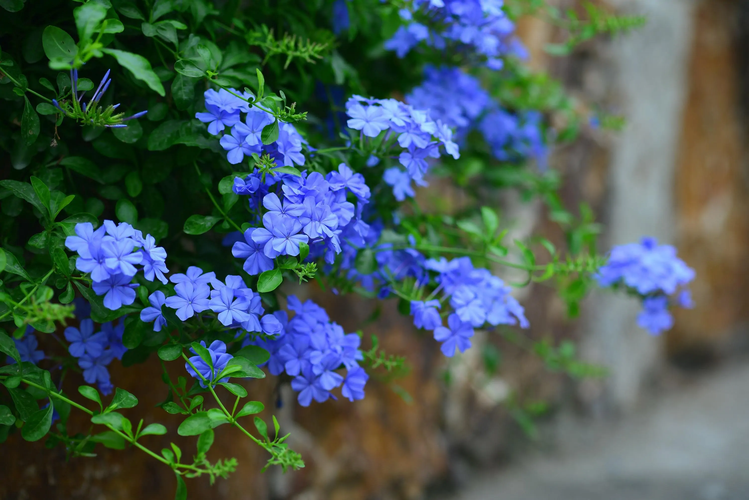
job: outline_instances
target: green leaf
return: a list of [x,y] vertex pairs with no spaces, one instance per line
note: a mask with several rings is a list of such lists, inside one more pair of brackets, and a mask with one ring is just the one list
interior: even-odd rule
[[[133,315],[127,317],[125,321],[125,329],[123,335],[122,342],[125,347],[129,349],[135,349],[140,345],[145,337],[146,332],[151,326],[140,320],[139,316]],[[139,287],[139,291],[144,288],[145,291],[145,287]]]
[[183,122],[178,120],[170,120],[161,124],[154,130],[150,134],[148,140],[148,147],[149,151],[160,151],[165,150],[175,144],[180,137],[180,132]]
[[80,41],[89,41],[102,20],[104,20],[107,14],[107,7],[99,3],[91,1],[73,10],[73,12]]
[[209,230],[222,219],[220,217],[196,215],[191,215],[185,222],[183,230],[186,234],[195,235],[205,234]]
[[23,9],[25,0],[0,0],[0,6],[4,9],[9,12],[17,12]]
[[107,448],[117,450],[124,450],[126,446],[126,442],[124,438],[119,434],[111,430],[109,430],[98,434],[91,437],[90,440],[94,442],[103,444]]
[[0,352],[4,353],[14,359],[17,363],[21,363],[20,355],[16,347],[15,343],[7,334],[0,330]]
[[127,419],[121,414],[116,412],[111,412],[102,414],[95,415],[91,418],[91,422],[95,424],[103,425],[107,425],[111,426],[116,429],[121,430],[125,429],[128,424],[124,423]]
[[205,76],[205,71],[194,64],[193,62],[182,59],[175,62],[174,68],[179,74],[189,78],[201,78]]
[[280,269],[273,269],[271,270],[265,271],[259,276],[257,287],[257,291],[263,293],[271,292],[280,286],[283,280],[282,273]]
[[67,33],[61,29],[54,26],[47,26],[44,30],[42,37],[42,41],[45,54],[50,60],[57,59],[64,59],[70,61],[74,59],[78,51],[77,45],[72,37]]
[[113,400],[108,409],[123,408],[132,408],[138,405],[138,399],[134,395],[123,389],[117,388]]
[[214,431],[211,429],[209,429],[200,434],[197,443],[197,448],[198,454],[204,454],[208,452],[212,445],[214,441]]
[[170,401],[163,404],[162,407],[167,413],[172,414],[183,414],[186,412],[179,405],[175,403]]
[[264,407],[263,403],[256,401],[247,402],[237,414],[236,417],[240,417],[257,414],[263,411]]
[[159,348],[157,353],[160,359],[167,361],[172,361],[178,359],[182,354],[182,345],[167,345]]
[[75,298],[75,292],[71,283],[68,281],[65,291],[59,296],[59,300],[61,304],[70,304]]
[[357,253],[355,260],[355,267],[357,271],[363,275],[369,275],[373,273],[377,270],[377,264],[374,251],[368,248],[365,248]]
[[102,404],[101,398],[98,392],[94,387],[86,385],[78,386],[78,392],[83,396],[88,399],[98,403],[101,408]]
[[499,226],[499,218],[494,210],[488,207],[483,206],[481,209],[482,218],[486,229],[488,238],[492,238],[496,232]]
[[45,213],[45,207],[30,184],[12,180],[0,180],[0,185],[11,191],[15,196],[28,202],[38,209],[41,213]]
[[62,274],[68,278],[71,274],[70,262],[64,247],[64,241],[62,238],[52,237],[49,243],[49,252],[53,260],[56,269]]
[[163,435],[167,433],[167,428],[163,425],[158,423],[154,423],[147,426],[140,432],[139,436],[150,435]]
[[299,257],[299,262],[303,262],[307,257],[309,254],[310,249],[308,244],[303,242],[302,242],[299,247],[300,252]]
[[256,98],[258,100],[262,99],[264,94],[264,88],[265,82],[264,77],[262,73],[259,68],[256,68],[256,72],[258,83],[258,90]]
[[262,419],[258,417],[254,417],[254,422],[255,426],[260,434],[260,435],[266,439],[266,441],[270,441],[267,432],[267,425]]
[[115,137],[122,142],[128,144],[134,144],[142,137],[143,133],[142,126],[138,120],[127,121],[127,126],[120,128],[113,128],[112,131]]
[[524,261],[531,266],[535,265],[535,256],[531,250],[521,242],[517,238],[514,242],[522,252]]
[[6,265],[5,272],[15,274],[22,277],[28,281],[32,281],[30,276],[27,272],[19,263],[17,259],[13,253],[9,252],[5,252],[6,260]]
[[270,353],[266,350],[258,346],[250,345],[241,349],[234,354],[235,357],[239,356],[247,359],[251,364],[258,365],[262,364],[266,362],[270,359]]
[[49,115],[54,115],[60,111],[52,105],[47,103],[40,103],[36,105],[36,110],[38,114],[46,116]]
[[219,193],[223,195],[225,194],[229,194],[233,193],[233,187],[234,179],[238,177],[235,173],[225,177],[221,179],[219,183],[218,188]]
[[226,373],[230,373],[232,378],[265,378],[265,373],[256,366],[252,364],[245,358],[234,356],[227,364],[224,371]]
[[104,183],[100,170],[91,160],[81,157],[65,157],[60,162],[60,164],[78,173],[96,181],[103,185]]
[[171,92],[177,109],[183,111],[187,110],[194,100],[195,94],[195,87],[197,80],[179,73],[174,79],[171,86]]
[[273,143],[277,141],[279,136],[279,125],[277,120],[272,123],[272,124],[265,126],[261,134],[261,139],[263,144],[268,145]]
[[52,403],[46,408],[42,409],[32,414],[23,427],[21,433],[23,438],[27,441],[32,442],[37,441],[45,436],[49,431],[51,427],[54,408]]
[[175,474],[177,482],[177,486],[175,494],[175,500],[187,500],[187,489],[186,484],[183,478],[179,474]]
[[124,30],[124,24],[117,19],[109,18],[105,20],[106,22],[106,26],[102,25],[102,32],[111,34],[123,32]]
[[[222,386],[228,390],[232,394],[239,397],[246,397],[248,393],[245,388],[237,384],[229,383],[220,383],[216,385]],[[222,377],[216,377],[219,378],[224,378]]]
[[0,273],[1,273],[5,270],[7,259],[5,253],[5,252],[1,247],[0,249]]
[[468,233],[473,234],[477,236],[484,237],[484,233],[483,229],[474,222],[470,220],[464,220],[457,222],[457,226],[464,231]]
[[211,355],[208,349],[201,344],[197,342],[193,342],[191,345],[192,350],[213,370],[213,363]]
[[192,436],[199,435],[208,430],[212,429],[212,422],[207,412],[199,412],[190,416],[181,423],[177,432],[180,436]]
[[32,415],[39,411],[38,405],[33,397],[25,390],[19,388],[7,389],[10,393],[16,408],[22,421],[28,421]]
[[3,405],[0,405],[0,425],[12,425],[15,423],[16,419],[9,408]]
[[138,214],[137,210],[133,203],[126,199],[120,199],[117,203],[115,208],[115,212],[119,220],[125,222],[132,224],[137,223]]
[[111,55],[116,58],[119,64],[129,70],[135,78],[145,82],[149,87],[163,97],[165,96],[165,90],[160,80],[156,74],[152,69],[149,61],[143,57],[139,55],[119,50],[106,48],[101,50],[107,54]]
[[125,179],[125,183],[127,192],[130,197],[134,198],[138,196],[141,192],[143,188],[143,184],[139,174],[136,170],[128,174]]
[[301,177],[301,172],[297,169],[293,167],[287,166],[283,166],[279,167],[273,168],[273,172],[276,173],[283,173],[293,175],[299,177]]
[[21,123],[21,136],[27,146],[31,146],[35,142],[39,135],[40,129],[40,122],[39,117],[27,97],[24,97],[25,101],[25,105]]
[[33,188],[38,197],[43,205],[50,211],[50,200],[51,196],[50,191],[46,184],[38,178],[34,176],[31,176],[30,180]]

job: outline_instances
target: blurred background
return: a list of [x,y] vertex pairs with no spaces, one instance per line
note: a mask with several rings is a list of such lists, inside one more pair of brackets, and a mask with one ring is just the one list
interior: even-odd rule
[[[216,455],[237,457],[239,471],[210,488],[207,479],[193,480],[189,498],[333,500],[381,499],[500,500],[593,499],[716,500],[749,498],[749,343],[747,333],[749,299],[745,248],[749,247],[749,170],[747,166],[746,119],[749,113],[749,0],[609,0],[605,5],[624,14],[647,14],[648,25],[623,37],[586,42],[569,57],[555,58],[544,53],[545,44],[558,42],[563,35],[544,21],[525,19],[518,29],[530,52],[530,66],[560,79],[571,94],[627,119],[626,128],[615,134],[586,126],[579,141],[553,153],[549,165],[563,174],[565,205],[589,204],[604,227],[600,251],[650,235],[679,247],[679,256],[698,272],[692,287],[696,308],[677,312],[675,328],[659,338],[636,327],[638,301],[599,291],[585,300],[579,320],[567,320],[564,303],[541,285],[531,286],[521,298],[533,327],[522,333],[477,334],[473,349],[447,363],[435,343],[415,335],[412,326],[389,305],[367,329],[377,332],[387,352],[406,355],[411,369],[403,376],[371,380],[365,401],[331,402],[307,409],[285,403],[275,410],[293,448],[303,454],[308,466],[298,473],[257,472],[265,459],[253,446],[236,444],[231,433],[217,433]],[[43,453],[41,442],[10,452],[15,460],[2,459],[5,487],[17,499],[157,499],[173,497],[174,476],[136,453],[103,451],[98,459],[67,462],[61,449]],[[554,233],[541,204],[523,202],[508,192],[498,199],[505,220],[553,239]],[[318,293],[315,297],[347,331],[355,331],[373,314],[375,305]],[[567,361],[540,357],[529,349],[530,341],[542,339],[557,347],[568,340],[567,354],[606,370],[606,376],[587,364],[561,366]],[[158,362],[136,375],[124,370],[111,374],[133,393],[146,393],[151,370],[157,377]],[[295,399],[283,385],[256,397],[270,406]],[[153,401],[142,400],[141,412],[160,401],[162,394],[153,394]],[[180,419],[164,417],[173,436]],[[576,0],[563,0],[559,6],[575,7]]]

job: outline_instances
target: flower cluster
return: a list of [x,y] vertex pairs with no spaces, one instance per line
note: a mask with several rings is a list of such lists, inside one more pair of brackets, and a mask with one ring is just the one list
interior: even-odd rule
[[418,109],[428,109],[432,117],[445,123],[449,126],[457,128],[456,134],[459,139],[465,138],[471,130],[476,129],[482,134],[494,157],[502,161],[520,162],[532,157],[545,164],[546,146],[542,128],[542,114],[533,111],[512,113],[501,108],[482,87],[478,79],[465,73],[460,68],[426,66],[425,71],[425,80],[421,85],[415,88],[406,97],[407,102]]
[[[266,181],[262,182],[262,174],[255,172],[244,179],[236,178],[233,189],[236,194],[249,196],[250,207],[262,213],[262,227],[249,228],[244,233],[244,241],[235,242],[231,251],[235,257],[245,259],[244,270],[252,276],[274,268],[274,258],[284,255],[299,256],[301,243],[308,244],[313,258],[324,254],[327,262],[332,263],[341,251],[341,238],[353,234],[363,237],[369,228],[361,219],[361,208],[369,202],[370,192],[362,175],[354,173],[346,164],[340,164],[337,171],[330,172],[325,176],[317,172],[310,173],[302,172],[301,177],[287,174],[266,176]],[[348,194],[352,194],[358,204],[358,208],[348,200]]]
[[[195,117],[204,123],[208,123],[208,132],[213,135],[223,134],[220,140],[221,147],[227,151],[227,160],[232,164],[240,164],[246,156],[257,154],[266,154],[275,160],[277,166],[305,165],[305,158],[302,152],[303,139],[294,126],[287,123],[279,123],[278,137],[274,143],[264,145],[262,139],[263,129],[276,121],[275,117],[258,105],[250,106],[248,100],[253,100],[254,96],[248,92],[240,93],[234,89],[217,91],[210,89],[204,93],[206,112],[198,112]],[[243,122],[240,114],[246,114]],[[224,132],[227,127],[231,128]]]
[[90,274],[93,284],[93,289],[97,295],[104,295],[104,306],[111,310],[116,310],[123,306],[132,304],[135,299],[135,288],[139,285],[131,283],[138,270],[135,266],[141,266],[146,280],[153,281],[155,277],[163,283],[167,282],[164,272],[169,272],[165,264],[166,252],[162,247],[157,247],[153,235],[144,235],[127,223],[116,224],[110,220],[105,220],[102,226],[95,230],[91,223],[78,223],[75,227],[76,236],[67,236],[65,243],[67,248],[78,253],[79,257],[76,261],[76,269]]
[[[285,373],[294,378],[291,384],[293,389],[298,392],[298,401],[303,406],[309,406],[313,399],[318,402],[323,402],[330,398],[336,398],[330,391],[342,386],[341,394],[351,401],[364,399],[364,387],[369,376],[357,363],[363,359],[360,349],[360,339],[357,334],[346,334],[341,326],[331,321],[324,309],[309,300],[303,303],[293,295],[288,297],[288,309],[295,312],[295,316],[289,320],[283,311],[276,313],[283,323],[283,329],[278,336],[272,339],[249,339],[245,343],[259,346],[269,351],[271,356],[267,364],[269,371],[274,375]],[[337,372],[343,367],[348,371],[345,377]]]
[[112,392],[113,388],[107,366],[115,359],[121,359],[127,349],[123,344],[124,324],[124,317],[116,325],[110,322],[100,325],[100,329],[97,333],[93,320],[87,317],[89,310],[79,316],[80,322],[78,327],[67,327],[64,332],[65,339],[69,342],[68,351],[71,356],[78,359],[78,365],[83,371],[84,380],[90,384],[96,383],[102,393],[106,395]]
[[[199,380],[200,385],[205,388],[207,386],[205,381],[213,383],[216,378],[226,367],[228,363],[234,356],[226,353],[226,345],[224,342],[215,340],[207,349],[211,358],[211,365],[207,364],[198,354],[189,358],[189,362],[185,363],[185,367],[190,375]],[[216,381],[216,383],[221,383],[229,381],[229,376]],[[205,342],[201,340],[200,344],[206,348]],[[192,347],[191,352],[197,354]]]
[[[526,51],[520,42],[512,36],[515,30],[515,26],[502,9],[503,0],[413,0],[409,6],[399,11],[401,17],[406,24],[400,27],[391,39],[385,43],[385,48],[396,52],[399,57],[403,57],[421,42],[440,50],[445,50],[448,45],[458,45],[454,50],[460,53],[481,58],[490,69],[499,70],[503,65],[502,56],[509,54],[525,57]],[[426,23],[419,22],[422,18]]]
[[600,269],[595,277],[602,288],[617,285],[623,285],[643,297],[643,310],[638,317],[638,325],[654,334],[670,329],[673,324],[673,318],[668,310],[669,304],[668,296],[673,296],[677,305],[687,308],[693,307],[690,293],[686,286],[695,278],[695,272],[677,257],[675,247],[668,245],[658,245],[656,238],[644,237],[641,242],[617,246],[612,249],[608,263]]
[[411,181],[422,186],[426,185],[424,177],[429,167],[428,159],[441,157],[440,146],[444,146],[445,151],[457,159],[459,155],[459,147],[452,139],[453,130],[440,120],[434,121],[428,111],[422,111],[394,99],[377,99],[354,96],[346,102],[346,111],[349,118],[347,124],[349,128],[360,131],[363,136],[369,138],[378,137],[382,132],[387,131],[382,141],[384,151],[383,155],[390,155],[390,149],[396,144],[400,147],[399,161],[404,170],[398,167],[393,167],[385,170],[384,181],[393,188],[394,195],[398,201],[402,201],[408,196],[413,196],[414,192],[411,186]]

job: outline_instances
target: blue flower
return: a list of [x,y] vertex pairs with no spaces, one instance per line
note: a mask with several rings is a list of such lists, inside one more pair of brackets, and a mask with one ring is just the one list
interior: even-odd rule
[[179,273],[175,274],[170,277],[170,281],[175,284],[186,282],[188,282],[194,285],[205,285],[209,283],[216,283],[215,272],[210,272],[203,274],[203,270],[195,266],[190,266],[185,274]]
[[239,323],[249,320],[249,315],[247,309],[250,303],[243,297],[235,297],[234,291],[227,286],[218,291],[213,292],[209,305],[212,310],[217,313],[219,321],[225,326],[230,326],[234,323]]
[[[204,91],[204,97],[206,105],[215,106],[222,111],[231,112],[237,112],[241,111],[245,113],[249,111],[249,104],[235,95],[241,93],[232,88],[230,92],[225,89],[220,89],[218,92],[212,89]],[[245,95],[245,97],[253,97],[250,95]]]
[[246,119],[247,131],[247,135],[245,139],[246,143],[251,146],[262,145],[261,135],[265,126],[272,124],[275,120],[275,118],[267,112],[254,107],[249,110]]
[[121,359],[125,352],[127,352],[127,348],[123,344],[123,338],[125,326],[123,318],[116,326],[112,322],[108,322],[101,325],[102,331],[107,337],[108,347],[116,359]]
[[393,194],[397,201],[404,201],[406,197],[412,197],[416,195],[411,185],[411,179],[407,173],[396,167],[391,167],[384,172],[383,180],[389,185],[393,187]]
[[359,200],[364,201],[369,200],[371,194],[369,188],[366,184],[364,178],[361,174],[356,173],[344,163],[338,165],[338,172],[332,172],[327,175],[327,179],[330,184],[331,190],[337,191],[345,188],[354,194]]
[[352,401],[364,399],[365,395],[364,388],[369,377],[365,370],[359,366],[348,371],[347,375],[344,381],[342,389],[342,395]]
[[[216,340],[207,348],[211,358],[213,369],[198,355],[189,358],[190,363],[186,363],[185,367],[190,375],[199,380],[200,385],[205,388],[207,386],[203,378],[213,385],[215,378],[225,369],[228,363],[234,357],[226,352],[226,345],[223,341]],[[230,377],[225,377],[215,382],[220,383],[228,381]],[[200,344],[205,348],[205,342],[201,340]],[[195,353],[194,349],[190,348],[191,352]],[[193,369],[193,365],[198,370]],[[202,379],[198,374],[202,375]]]
[[133,264],[138,264],[142,261],[143,257],[142,253],[133,253],[136,243],[130,238],[121,240],[108,240],[103,242],[102,248],[105,258],[105,264],[111,274],[122,274],[131,277],[135,276],[137,270]]
[[347,122],[348,127],[356,130],[360,130],[366,137],[377,137],[379,133],[390,128],[389,120],[385,115],[380,107],[376,106],[370,106],[364,107],[360,104],[355,104],[347,109],[347,114],[351,117]]
[[263,219],[265,228],[258,228],[251,236],[256,243],[264,245],[264,252],[266,256],[274,258],[279,255],[286,255],[295,256],[299,255],[299,244],[308,242],[308,235],[298,234],[302,227],[301,223],[297,219],[284,218],[270,214],[266,214]]
[[[44,359],[45,355],[43,351],[37,349],[38,345],[38,341],[35,335],[33,335],[33,328],[28,327],[23,338],[19,339],[14,338],[13,340],[22,362],[28,362],[35,364]],[[15,364],[15,359],[8,357],[7,362],[10,364]]]
[[149,281],[153,281],[155,277],[160,280],[165,285],[168,281],[164,274],[168,269],[165,264],[167,253],[163,247],[156,246],[155,238],[149,234],[139,242],[141,246],[140,252],[143,256],[141,264],[143,265],[144,277]]
[[115,274],[102,281],[98,282],[94,281],[92,287],[97,295],[105,295],[104,300],[104,306],[111,310],[116,310],[120,308],[124,305],[130,305],[135,301],[136,294],[134,289],[140,285],[131,283],[132,276],[128,276],[124,274]]
[[312,400],[322,403],[331,397],[330,392],[322,387],[320,381],[320,377],[313,373],[311,367],[303,370],[302,374],[294,378],[291,383],[292,389],[298,392],[298,400],[300,404],[305,407],[309,406]]
[[423,328],[427,330],[433,330],[443,324],[438,309],[442,308],[439,300],[431,300],[429,301],[411,301],[411,315],[414,316],[414,325],[418,328]]
[[313,364],[313,373],[319,376],[319,386],[328,391],[329,391],[336,387],[340,386],[344,377],[334,371],[340,367],[342,361],[340,355],[334,352],[327,352],[321,359],[319,363]]
[[440,326],[434,330],[434,339],[442,343],[441,350],[446,357],[453,357],[457,348],[461,353],[471,347],[471,341],[469,340],[474,334],[474,330],[470,323],[465,323],[455,314],[451,314],[448,318],[448,327]]
[[177,284],[174,289],[177,295],[166,298],[165,304],[169,307],[176,310],[176,314],[181,321],[185,321],[196,314],[202,312],[209,308],[209,302],[208,298],[210,293],[209,287],[204,284],[194,284],[190,281],[182,281]]
[[643,302],[643,309],[637,318],[637,323],[641,328],[646,329],[652,334],[656,335],[662,332],[670,329],[673,325],[673,318],[668,309],[668,299],[664,296],[646,298]]
[[94,322],[90,319],[85,319],[80,322],[79,328],[71,327],[67,327],[64,332],[65,339],[71,343],[68,349],[70,354],[74,357],[78,358],[88,353],[91,357],[97,357],[101,355],[108,341],[108,335],[104,332],[99,332],[94,334]]
[[152,305],[143,309],[140,313],[140,319],[144,322],[154,322],[153,330],[157,332],[161,331],[162,327],[166,325],[166,320],[162,312],[162,306],[165,304],[166,298],[163,292],[159,291],[155,291],[148,297],[149,303]]
[[278,216],[299,217],[304,213],[304,208],[301,204],[293,203],[288,200],[281,201],[276,193],[268,193],[263,199],[263,206],[269,211],[267,212]]
[[292,376],[298,376],[304,368],[310,366],[310,338],[306,335],[295,335],[293,341],[282,346],[278,353],[278,357],[284,365],[286,373]]
[[467,286],[460,286],[451,296],[450,304],[454,309],[460,319],[465,322],[469,323],[474,327],[479,327],[483,325],[486,320],[487,313],[484,307],[484,303],[479,298],[476,292]]
[[223,131],[227,127],[232,127],[240,121],[239,113],[235,111],[229,112],[221,109],[217,106],[206,104],[207,112],[199,112],[195,114],[195,117],[203,123],[208,123],[208,132],[212,135],[217,135]]
[[282,157],[284,166],[305,165],[305,158],[301,153],[302,139],[292,124],[281,124],[279,131],[279,136],[275,144],[278,152]]
[[254,153],[260,153],[262,148],[258,145],[249,145],[245,140],[248,135],[249,129],[241,123],[239,123],[232,128],[231,135],[224,135],[220,140],[220,144],[222,148],[228,151],[227,160],[232,164],[238,164],[242,162],[245,156],[250,156]]
[[104,220],[103,225],[106,230],[107,234],[113,238],[118,241],[124,240],[135,237],[135,231],[133,227],[129,224],[124,222],[117,224],[110,220]]
[[[103,351],[101,355],[97,356],[92,356],[88,354],[82,355],[78,360],[78,364],[83,370],[84,381],[89,384],[99,383],[100,387],[109,388],[109,392],[111,392],[110,376],[107,367],[114,358],[114,354],[110,351]],[[102,391],[105,395],[109,393]]]
[[232,248],[233,257],[246,259],[243,268],[249,275],[257,275],[263,272],[274,268],[273,259],[268,257],[263,253],[262,246],[253,240],[252,236],[256,229],[254,228],[249,228],[244,233],[245,242],[235,242]]

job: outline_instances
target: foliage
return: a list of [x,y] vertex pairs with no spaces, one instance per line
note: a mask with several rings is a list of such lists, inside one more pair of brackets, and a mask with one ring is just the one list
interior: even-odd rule
[[[303,406],[327,400],[337,388],[351,402],[363,398],[369,372],[384,370],[383,381],[407,373],[407,359],[382,350],[375,335],[368,350],[361,347],[361,334],[348,334],[316,304],[287,294],[292,283],[316,282],[324,292],[355,293],[372,300],[396,300],[400,311],[435,338],[448,358],[469,348],[475,329],[530,325],[510,286],[491,272],[521,271],[514,288],[540,282],[557,288],[572,317],[606,259],[597,254],[595,240],[601,228],[585,205],[575,214],[560,201],[561,176],[547,165],[553,144],[572,141],[587,120],[557,81],[527,69],[513,23],[521,14],[541,15],[567,30],[569,39],[549,51],[560,55],[597,33],[618,33],[642,24],[642,18],[621,18],[588,5],[587,21],[542,2],[450,2],[354,0],[259,0],[249,7],[237,0],[81,0],[73,2],[11,0],[0,3],[0,94],[4,118],[0,123],[0,146],[6,153],[0,190],[0,350],[9,360],[1,369],[0,442],[19,431],[23,439],[64,447],[68,457],[92,457],[98,445],[113,449],[136,448],[175,471],[177,498],[187,498],[185,477],[224,478],[239,466],[233,458],[210,461],[207,456],[219,426],[233,427],[269,454],[268,464],[294,470],[304,466],[301,456],[289,448],[278,422],[261,402],[244,399],[269,374],[291,384]],[[149,359],[162,363],[163,411],[184,417],[177,434],[197,437],[195,453],[184,453],[174,444],[158,453],[147,447],[148,435],[166,434],[164,425],[135,423],[125,415],[139,400],[111,381],[108,366],[115,361],[132,370]],[[561,250],[541,237],[508,241],[512,221],[503,219],[494,201],[500,190],[517,190],[526,199],[539,198],[566,237]],[[551,370],[587,377],[593,372],[574,360],[574,348],[530,341]],[[462,193],[465,204],[450,207],[440,186],[416,190],[441,177]],[[658,301],[672,292],[660,287],[639,294],[622,274],[608,284]],[[92,426],[85,432],[68,425],[72,408],[89,416]],[[186,376],[169,377],[166,363],[184,363]]]

